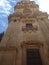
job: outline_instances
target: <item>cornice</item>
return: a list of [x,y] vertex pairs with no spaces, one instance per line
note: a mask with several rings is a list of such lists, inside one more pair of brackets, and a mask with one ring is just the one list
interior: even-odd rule
[[27,20],[35,18],[37,19],[46,18],[48,19],[48,14],[47,13],[43,13],[39,11],[35,13],[31,14],[33,13],[30,13],[30,9],[28,13],[25,11],[22,13],[18,13],[20,12],[16,13],[18,12],[11,14],[10,14],[8,18],[9,22],[14,18],[16,18],[16,20],[20,19],[24,19],[24,21],[27,17],[29,19]]

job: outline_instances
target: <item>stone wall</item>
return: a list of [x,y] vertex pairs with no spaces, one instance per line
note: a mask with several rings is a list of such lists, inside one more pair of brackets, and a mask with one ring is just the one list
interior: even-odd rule
[[0,48],[0,65],[16,65],[16,56],[17,52],[16,54],[16,49],[10,48]]

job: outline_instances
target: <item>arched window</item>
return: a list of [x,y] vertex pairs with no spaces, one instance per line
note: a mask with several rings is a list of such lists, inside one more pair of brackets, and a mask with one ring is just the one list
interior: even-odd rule
[[34,26],[30,23],[27,23],[26,26],[27,29],[32,29],[33,27]]

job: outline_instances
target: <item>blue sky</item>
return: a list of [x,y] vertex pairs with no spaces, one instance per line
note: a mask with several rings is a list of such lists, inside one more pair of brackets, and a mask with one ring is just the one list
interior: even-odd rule
[[[8,17],[10,13],[11,15],[14,11],[14,7],[18,1],[21,1],[19,0],[0,0],[0,32],[1,34],[4,30],[5,32],[8,26]],[[39,6],[39,9],[44,12],[47,12],[49,15],[49,7],[48,9],[49,4],[49,0],[34,0]],[[31,1],[32,1],[32,0],[31,0]]]

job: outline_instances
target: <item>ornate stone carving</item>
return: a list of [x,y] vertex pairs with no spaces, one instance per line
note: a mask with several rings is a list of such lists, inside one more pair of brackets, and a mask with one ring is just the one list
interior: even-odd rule
[[22,31],[28,31],[32,30],[33,32],[38,30],[38,26],[36,25],[31,28],[28,28],[25,26],[22,27]]
[[26,8],[23,10],[24,15],[25,14],[30,14],[28,15],[32,14],[32,11],[30,9]]

